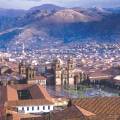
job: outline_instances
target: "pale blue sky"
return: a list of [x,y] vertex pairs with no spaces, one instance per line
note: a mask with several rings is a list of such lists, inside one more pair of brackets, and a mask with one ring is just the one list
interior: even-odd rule
[[0,0],[0,8],[11,8],[18,9],[16,8],[21,9],[28,9],[35,6],[40,6],[38,5],[49,3],[59,5],[59,6],[72,7],[78,6],[83,7],[96,7],[94,6],[101,7],[120,7],[120,0]]

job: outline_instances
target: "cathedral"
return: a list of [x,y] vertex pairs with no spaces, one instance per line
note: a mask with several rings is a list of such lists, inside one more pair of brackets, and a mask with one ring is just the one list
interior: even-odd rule
[[78,71],[76,68],[76,63],[74,59],[70,58],[69,58],[65,64],[61,59],[57,59],[53,61],[52,66],[54,78],[54,82],[56,86],[74,86],[79,84],[88,79],[88,75],[81,71]]
[[19,74],[23,76],[27,81],[26,82],[28,83],[35,78],[36,72],[34,66],[30,65],[26,65],[26,63],[22,62],[19,64]]

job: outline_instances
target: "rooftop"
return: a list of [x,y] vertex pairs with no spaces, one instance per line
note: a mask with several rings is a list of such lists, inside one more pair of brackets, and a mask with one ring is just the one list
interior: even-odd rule
[[86,110],[91,112],[92,113],[96,114],[100,115],[98,114],[107,115],[120,115],[120,97],[95,97],[93,98],[89,98],[77,99],[73,100],[73,104],[74,104]]
[[[6,101],[8,104],[9,105],[13,105],[11,106],[20,105],[31,105],[29,104],[33,105],[36,104],[34,105],[38,104],[36,105],[41,104],[47,104],[45,103],[51,104],[53,99],[52,98],[48,93],[46,89],[43,87],[39,85],[27,85],[23,84],[25,85],[7,85],[6,87],[4,86],[5,87],[1,86],[0,88],[2,92],[3,99],[2,100],[3,105]],[[20,99],[18,92],[19,90],[19,92],[23,92],[25,91],[26,93],[26,90],[29,91],[29,92],[31,96],[31,98],[27,99]]]

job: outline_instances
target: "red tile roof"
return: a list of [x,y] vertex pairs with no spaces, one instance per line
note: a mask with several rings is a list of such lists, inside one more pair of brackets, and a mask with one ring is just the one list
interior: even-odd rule
[[72,106],[67,108],[61,111],[56,112],[52,112],[51,115],[52,120],[88,120],[87,117],[85,117],[81,111],[74,105]]
[[105,115],[107,114],[120,115],[120,97],[96,97],[92,98],[86,98],[73,100],[73,104],[78,105],[76,106],[82,107],[82,108],[95,114],[105,114]]
[[[52,103],[52,101],[53,101],[51,96],[50,96],[45,88],[39,85],[9,85],[5,87],[2,86],[1,88],[2,94],[3,97],[4,95],[2,103],[5,104],[3,103],[7,102],[11,105],[14,104],[12,105],[19,104],[25,104],[23,105],[27,104],[26,105],[31,103],[32,104]],[[32,97],[32,99],[26,100],[20,100],[18,99],[18,95],[17,91],[20,90],[25,90],[27,89],[29,90]]]
[[14,101],[8,101],[7,104],[9,106],[13,106],[11,107],[18,106],[33,106],[37,105],[35,106],[42,105],[52,105],[53,103],[45,99],[37,99],[31,100],[33,99],[29,100],[31,99],[27,100],[20,100],[16,101],[18,100]]

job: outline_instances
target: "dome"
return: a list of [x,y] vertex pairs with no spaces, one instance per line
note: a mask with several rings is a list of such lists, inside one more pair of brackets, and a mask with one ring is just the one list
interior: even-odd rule
[[63,63],[63,61],[59,58],[58,58],[53,61],[56,63],[58,63],[62,65]]

